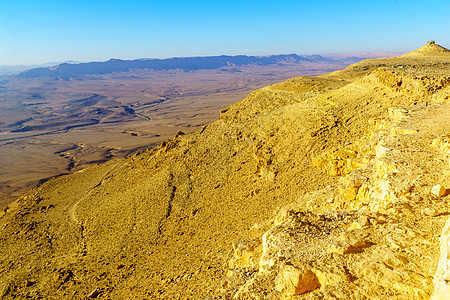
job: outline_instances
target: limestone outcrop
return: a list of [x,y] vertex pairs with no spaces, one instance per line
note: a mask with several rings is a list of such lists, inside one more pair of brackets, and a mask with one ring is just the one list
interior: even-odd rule
[[[433,299],[446,299],[449,291],[445,280],[448,276],[448,223],[444,229],[441,239],[441,257],[438,271],[435,276],[439,252],[437,227],[442,228],[448,209],[445,186],[450,184],[447,178],[450,171],[444,139],[450,128],[449,117],[444,117],[450,108],[447,104],[391,108],[384,119],[371,120],[370,124],[384,124],[374,126],[358,141],[344,147],[325,152],[315,161],[315,165],[323,171],[340,178],[337,184],[306,195],[282,209],[266,226],[267,230],[253,237],[252,243],[260,242],[263,246],[250,251],[246,259],[250,264],[244,262],[229,272],[229,277],[240,277],[241,284],[238,288],[226,287],[218,297],[241,299],[275,299],[288,297],[294,299],[363,299],[367,298],[426,299],[432,295],[433,277],[436,288]],[[240,273],[240,268],[246,268],[245,276]],[[235,279],[226,279],[230,282],[239,282]],[[262,285],[263,280],[272,284]],[[239,259],[235,252],[233,260]],[[259,265],[255,265],[254,260],[259,260]],[[433,185],[436,181],[442,184]]]

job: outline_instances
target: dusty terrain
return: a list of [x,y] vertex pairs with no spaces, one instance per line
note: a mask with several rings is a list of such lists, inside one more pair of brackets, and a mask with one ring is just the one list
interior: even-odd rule
[[[217,119],[221,109],[243,98],[254,89],[301,74],[318,74],[317,70],[295,66],[275,68],[272,66],[259,69],[255,67],[245,72],[231,72],[212,70],[204,70],[188,72],[178,71],[153,71],[102,75],[68,81],[45,79],[24,80],[20,79],[9,79],[0,91],[0,205],[3,207],[39,181],[57,175],[75,171],[97,162],[105,161],[113,157],[123,157],[137,149],[153,147],[172,137],[179,131],[189,133]],[[339,66],[325,66],[336,70]]]
[[445,223],[449,215],[450,125],[450,52],[432,42],[412,53],[394,58],[366,60],[339,71],[316,77],[298,77],[254,91],[243,100],[221,111],[220,119],[191,134],[178,134],[171,140],[123,159],[114,159],[69,175],[54,178],[25,194],[2,211],[0,221],[0,294],[4,298],[84,299],[88,298],[121,299],[427,299],[434,293],[435,299],[446,299],[448,267]]
[[[190,133],[217,119],[220,110],[242,99],[255,89],[299,75],[316,75],[343,68],[351,61],[360,60],[356,57],[340,57],[328,59],[317,56],[306,57],[281,55],[266,57],[227,57],[241,64],[209,69],[225,62],[225,57],[184,58],[190,63],[181,65],[177,69],[161,70],[139,69],[124,71],[124,67],[137,67],[147,60],[127,61],[113,60],[101,63],[65,64],[48,68],[39,68],[0,80],[0,209],[38,183],[54,176],[72,172],[115,157],[123,157],[139,149],[151,148],[171,138],[179,131]],[[157,60],[166,67],[177,66],[177,59]],[[60,76],[47,77],[43,75],[58,71]],[[245,65],[247,59],[261,64]],[[375,54],[358,54],[363,57]],[[104,73],[105,68],[112,72]],[[119,69],[114,69],[115,63]]]

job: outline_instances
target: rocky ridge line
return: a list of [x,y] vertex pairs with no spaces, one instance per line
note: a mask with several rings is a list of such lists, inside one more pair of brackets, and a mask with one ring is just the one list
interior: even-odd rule
[[[450,124],[448,94],[437,92],[450,86],[447,78],[441,86],[440,79],[434,82],[392,73],[388,70],[379,69],[358,82],[364,85],[375,80],[399,92],[428,96],[433,103],[412,106],[390,107],[387,117],[370,119],[371,127],[367,135],[345,147],[329,150],[313,160],[314,165],[330,175],[339,177],[339,184],[316,191],[281,209],[274,219],[253,226],[250,230],[250,239],[233,245],[234,255],[229,264],[229,270],[219,293],[213,299],[323,299],[353,299],[394,298],[425,299],[433,294],[433,274],[435,290],[432,299],[447,299],[450,293],[447,279],[449,275],[448,242],[450,237],[448,220],[441,237],[441,259],[436,273],[437,258],[439,249],[436,228],[442,228],[448,209],[448,193],[444,187],[450,185],[450,155],[449,138]],[[402,92],[399,86],[406,82],[407,86]]]

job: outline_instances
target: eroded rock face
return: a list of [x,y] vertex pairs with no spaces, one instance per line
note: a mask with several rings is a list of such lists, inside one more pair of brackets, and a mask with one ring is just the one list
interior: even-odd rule
[[[448,222],[442,233],[437,229],[443,227],[448,211],[449,200],[446,187],[450,184],[449,152],[447,134],[450,130],[450,105],[446,103],[418,106],[394,106],[397,100],[393,100],[393,106],[388,108],[386,115],[372,119],[365,135],[343,147],[327,150],[312,160],[316,167],[332,176],[339,176],[337,184],[304,196],[281,210],[279,214],[264,226],[268,230],[260,235],[262,246],[257,252],[253,252],[254,258],[259,260],[259,268],[253,264],[248,265],[253,271],[244,275],[236,270],[229,273],[230,277],[239,276],[242,284],[236,287],[229,286],[218,294],[217,298],[256,299],[365,299],[378,298],[401,299],[446,299],[450,297],[448,281],[449,271],[448,251],[449,227]],[[405,91],[391,86],[390,80],[398,82],[401,76],[377,81],[397,93],[423,96],[427,94],[432,99],[442,92],[448,93],[448,84],[437,79],[421,83],[419,78],[410,78]],[[363,85],[372,80],[369,76],[390,77],[389,72],[382,70],[358,81]]]
[[[436,300],[450,299],[450,218],[448,218],[440,236],[440,255],[439,262],[436,273],[434,277],[434,292],[431,299]],[[450,149],[449,136],[447,135],[443,135],[433,140],[433,145],[438,147],[438,148],[447,160],[450,154],[449,149]],[[447,191],[444,187],[439,184],[432,188],[431,192],[434,196],[441,197],[445,195]],[[437,216],[437,213],[433,214]]]
[[437,270],[434,279],[434,287],[435,287],[433,295],[431,299],[436,300],[450,299],[450,236],[450,219],[449,217],[444,228],[440,239],[441,245],[440,249],[441,253]]

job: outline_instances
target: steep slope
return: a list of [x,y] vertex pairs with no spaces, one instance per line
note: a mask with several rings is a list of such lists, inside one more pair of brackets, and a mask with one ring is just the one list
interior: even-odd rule
[[[314,165],[331,175],[340,177],[339,183],[299,197],[296,201],[285,207],[271,220],[253,225],[249,238],[234,245],[234,255],[229,264],[230,269],[223,283],[222,298],[253,299],[275,299],[286,297],[294,299],[375,299],[428,299],[433,291],[433,279],[439,259],[439,244],[438,237],[448,214],[449,197],[444,187],[449,187],[450,164],[448,149],[448,135],[450,128],[449,103],[392,107],[387,115],[372,119],[372,128],[358,139],[346,146],[327,151],[312,161]],[[445,280],[448,273],[447,253],[448,225],[443,238],[442,271],[435,281],[448,290]],[[448,299],[448,295],[442,297],[436,299]]]
[[198,299],[203,297],[248,299],[305,298],[427,298],[433,291],[433,277],[439,261],[439,237],[448,213],[449,195],[434,196],[429,192],[434,184],[450,185],[445,175],[449,168],[444,136],[450,129],[448,100],[450,96],[450,55],[444,52],[439,55],[411,56],[363,61],[344,70],[317,77],[299,77],[255,91],[242,101],[222,111],[220,119],[191,135],[180,134],[158,147],[121,160],[115,160],[66,176],[55,178],[24,195],[2,212],[0,222],[0,294],[5,298],[25,297],[55,299],[107,298]]

